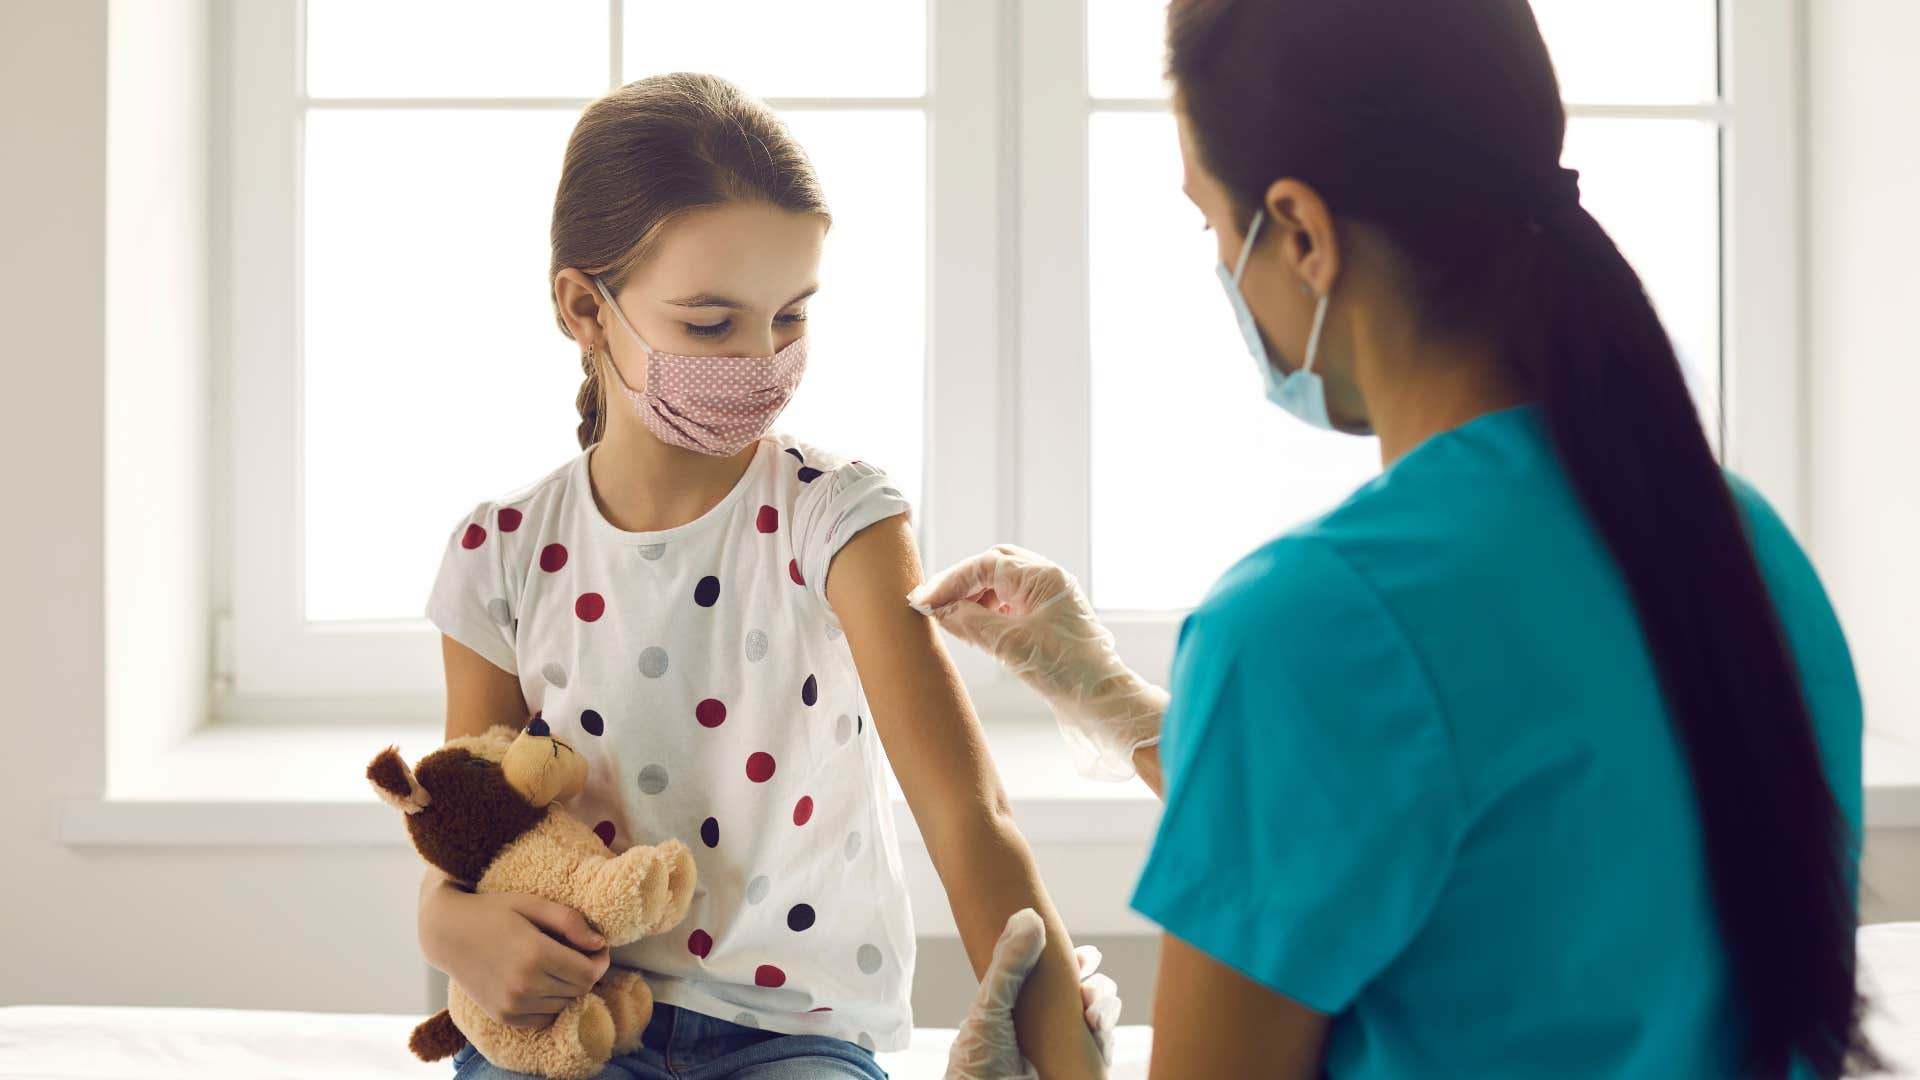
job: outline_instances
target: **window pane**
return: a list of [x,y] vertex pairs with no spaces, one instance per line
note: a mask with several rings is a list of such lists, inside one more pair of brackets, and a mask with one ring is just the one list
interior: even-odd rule
[[537,5],[518,0],[307,0],[306,63],[308,94],[320,97],[590,97],[605,92],[609,81],[607,0],[545,0]]
[[1681,120],[1576,119],[1569,124],[1564,162],[1580,170],[1583,201],[1608,230],[1642,278],[1679,355],[1709,431],[1717,438],[1720,385],[1720,217],[1718,129],[1710,123]]
[[710,71],[735,79],[749,92],[764,97],[917,97],[924,93],[926,74],[926,0],[822,0],[803,4],[785,0],[704,0],[698,4],[675,0],[628,0],[623,21],[625,80],[671,71]]
[[[1171,120],[1163,114],[1096,113],[1091,119],[1090,176],[1092,389],[1092,586],[1096,604],[1109,609],[1164,609],[1190,606],[1234,559],[1272,536],[1334,505],[1379,468],[1375,442],[1313,431],[1268,404],[1216,280],[1206,270],[1216,257],[1212,236],[1201,231],[1199,213],[1178,197],[1179,165]],[[1710,432],[1717,431],[1720,355],[1718,134],[1712,124],[1680,120],[1577,120],[1570,125],[1565,163],[1582,171],[1583,198],[1640,272],[1680,356]]]
[[1688,104],[1710,102],[1718,96],[1718,12],[1714,0],[1531,0],[1538,23],[1552,55],[1565,101],[1590,104]]
[[1289,527],[1329,509],[1379,470],[1377,441],[1312,430],[1266,401],[1260,378],[1212,270],[1216,257],[1213,235],[1202,231],[1202,216],[1180,194],[1181,170],[1173,122],[1166,113],[1095,113],[1090,120],[1090,292],[1092,378],[1092,590],[1095,603],[1106,609],[1166,610],[1192,606],[1237,558]]
[[919,506],[922,479],[923,403],[926,348],[926,200],[924,119],[920,112],[793,112],[785,116],[819,170],[834,220],[826,242],[819,293],[809,306],[810,351],[807,374],[778,426],[802,439],[874,464],[888,471],[904,494]]
[[1166,96],[1168,90],[1161,76],[1165,66],[1165,32],[1168,0],[1087,0],[1088,36],[1088,82],[1090,95],[1096,98],[1141,98]]
[[420,615],[450,529],[474,503],[536,479],[576,453],[574,400],[581,378],[576,349],[556,328],[547,294],[548,229],[554,186],[574,111],[445,112],[324,110],[308,114],[305,159],[303,461],[306,614],[312,620],[410,618]]

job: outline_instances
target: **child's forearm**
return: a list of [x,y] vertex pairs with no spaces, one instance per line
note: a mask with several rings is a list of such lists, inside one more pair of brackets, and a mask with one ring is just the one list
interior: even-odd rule
[[976,833],[951,845],[935,859],[966,949],[977,976],[984,971],[1000,934],[1012,913],[1030,906],[1041,915],[1047,926],[1046,948],[1020,995],[1015,1010],[1016,1035],[1022,1052],[1044,1080],[1104,1076],[1097,1049],[1086,1025],[1071,940],[1041,884],[1033,856],[1025,840],[1005,815],[998,815],[983,823]]

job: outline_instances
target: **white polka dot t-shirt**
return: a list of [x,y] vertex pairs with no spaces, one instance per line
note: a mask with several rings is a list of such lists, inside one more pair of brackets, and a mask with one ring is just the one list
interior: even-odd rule
[[565,807],[592,827],[613,850],[680,837],[694,852],[700,881],[688,919],[673,931],[615,950],[614,962],[643,971],[660,1001],[738,1023],[788,1033],[823,1034],[885,1051],[907,1047],[912,1027],[909,1001],[915,942],[894,832],[883,758],[849,650],[825,599],[824,584],[833,554],[862,528],[910,509],[883,473],[775,434],[763,438],[746,473],[722,502],[692,523],[656,533],[623,532],[601,516],[590,489],[586,454],[514,497],[484,504],[455,529],[427,613],[443,632],[519,678],[527,704],[589,758],[589,785]]

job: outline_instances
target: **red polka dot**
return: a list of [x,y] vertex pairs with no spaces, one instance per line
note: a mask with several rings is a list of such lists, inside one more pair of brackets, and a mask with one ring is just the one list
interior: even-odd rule
[[814,808],[814,802],[810,796],[803,796],[796,805],[793,812],[793,821],[796,826],[804,826],[811,818]]
[[703,929],[696,929],[690,935],[687,942],[688,951],[699,958],[706,958],[709,954],[713,944],[712,939],[708,932]]
[[746,766],[746,772],[749,779],[756,783],[763,783],[771,779],[775,771],[775,759],[769,754],[765,752],[756,752],[749,757]]
[[606,845],[611,846],[615,835],[615,825],[609,820],[602,820],[593,827],[593,831]]
[[777,509],[770,505],[764,505],[759,509],[756,524],[759,532],[771,534],[777,530],[779,517]]
[[568,553],[564,546],[558,543],[553,543],[546,546],[542,551],[540,557],[540,565],[542,570],[550,573],[559,571],[567,563]]
[[512,508],[503,508],[498,512],[497,519],[499,530],[504,533],[510,533],[516,531],[522,522],[523,516],[520,510]]
[[829,1007],[816,1007],[808,1011],[812,1013],[821,1013],[834,1011]]
[[699,702],[696,708],[696,719],[703,727],[712,728],[720,726],[726,720],[726,707],[720,700],[710,698]]
[[786,974],[779,968],[772,965],[760,965],[755,971],[755,982],[757,986],[765,988],[777,988],[782,986],[786,980]]
[[485,528],[476,523],[470,523],[467,528],[461,541],[463,548],[470,550],[478,548],[485,540],[487,534]]
[[789,573],[792,580],[796,585],[805,585],[796,560],[790,560],[789,567]]
[[589,592],[583,594],[577,599],[575,607],[576,614],[582,621],[593,622],[601,618],[605,611],[605,601],[601,594]]

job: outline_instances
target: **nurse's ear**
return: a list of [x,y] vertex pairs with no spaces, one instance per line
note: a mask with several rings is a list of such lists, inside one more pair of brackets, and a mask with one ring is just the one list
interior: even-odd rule
[[1299,281],[1303,282],[1315,296],[1324,296],[1332,291],[1341,270],[1341,252],[1334,218],[1326,203],[1312,187],[1297,179],[1285,178],[1274,182],[1266,191],[1264,203],[1270,226],[1279,242],[1277,253]]

